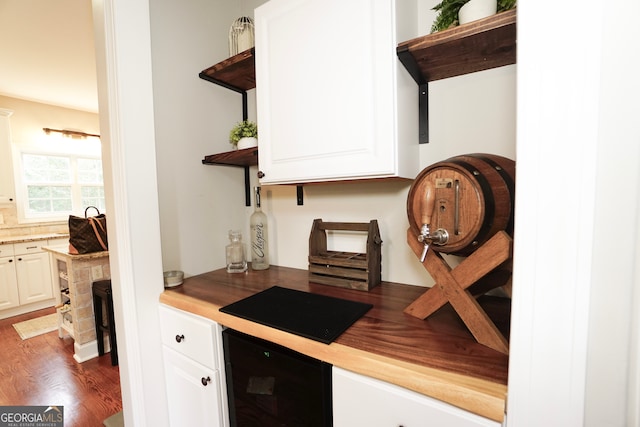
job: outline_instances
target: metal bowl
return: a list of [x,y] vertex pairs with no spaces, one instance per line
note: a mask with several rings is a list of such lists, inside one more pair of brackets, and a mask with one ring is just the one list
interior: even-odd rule
[[175,270],[170,271],[166,271],[163,273],[164,279],[164,287],[169,288],[181,285],[183,283],[184,273],[183,271]]

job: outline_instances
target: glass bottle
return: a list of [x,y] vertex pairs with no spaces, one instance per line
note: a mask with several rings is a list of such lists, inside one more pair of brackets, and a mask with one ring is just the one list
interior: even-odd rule
[[260,195],[261,187],[255,187],[255,209],[250,218],[251,246],[251,266],[253,270],[262,270],[270,268],[269,267],[268,234],[268,222],[266,214],[261,210]]
[[232,273],[241,273],[247,271],[248,267],[246,262],[244,245],[242,242],[242,235],[240,231],[234,230],[230,230],[228,234],[229,236],[230,242],[226,247],[226,258],[227,272]]

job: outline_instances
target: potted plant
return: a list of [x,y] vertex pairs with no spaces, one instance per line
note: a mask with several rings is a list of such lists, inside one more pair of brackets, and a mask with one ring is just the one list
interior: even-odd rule
[[[431,33],[444,30],[451,27],[459,25],[459,15],[460,9],[468,3],[474,3],[466,7],[466,9],[476,8],[475,3],[480,1],[488,1],[486,0],[443,0],[432,9],[439,12],[435,19],[431,29]],[[512,9],[516,6],[516,0],[487,0],[493,3],[493,5],[485,6],[479,6],[477,9],[479,15],[472,14],[471,16],[463,18],[463,22],[467,22],[497,13]],[[490,10],[490,12],[485,11]]]
[[239,149],[243,149],[257,146],[257,138],[258,132],[256,123],[248,120],[243,121],[238,123],[231,129],[229,138],[231,143]]

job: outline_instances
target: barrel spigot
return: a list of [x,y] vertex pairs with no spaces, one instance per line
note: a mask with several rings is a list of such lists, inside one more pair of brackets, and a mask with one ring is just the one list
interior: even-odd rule
[[423,252],[420,259],[423,263],[430,245],[436,245],[440,246],[445,244],[448,242],[449,236],[448,232],[444,229],[441,228],[437,229],[432,233],[430,231],[429,224],[423,224],[421,228],[420,233],[418,237],[418,241],[424,244]]
[[428,249],[431,244],[439,245],[443,245],[447,243],[449,238],[448,232],[442,228],[435,230],[431,235],[430,226],[435,205],[435,191],[434,184],[429,181],[426,183],[425,194],[421,206],[421,213],[422,225],[418,237],[418,241],[424,244],[423,251],[420,260],[424,263]]

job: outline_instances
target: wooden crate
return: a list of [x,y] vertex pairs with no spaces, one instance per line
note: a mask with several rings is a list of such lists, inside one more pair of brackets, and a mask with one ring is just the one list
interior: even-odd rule
[[[311,230],[309,242],[309,281],[334,286],[368,291],[378,285],[381,281],[381,241],[377,220],[372,220],[368,223],[323,222],[322,219],[315,219]],[[367,233],[366,253],[357,253],[328,250],[326,230],[358,231]]]

